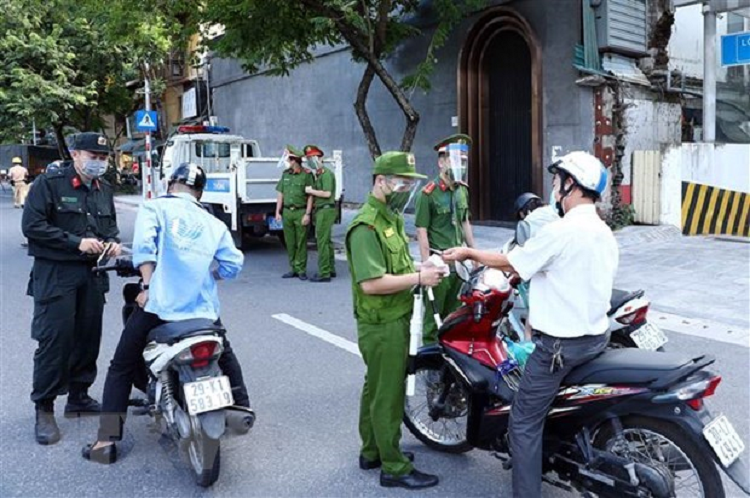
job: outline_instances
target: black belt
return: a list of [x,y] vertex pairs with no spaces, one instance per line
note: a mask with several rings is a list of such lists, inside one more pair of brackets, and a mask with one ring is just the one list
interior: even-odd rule
[[336,206],[334,204],[330,204],[328,205],[324,205],[316,206],[316,209],[333,208]]
[[292,210],[292,211],[300,209],[304,209],[306,206],[302,205],[304,206],[284,206],[284,209]]

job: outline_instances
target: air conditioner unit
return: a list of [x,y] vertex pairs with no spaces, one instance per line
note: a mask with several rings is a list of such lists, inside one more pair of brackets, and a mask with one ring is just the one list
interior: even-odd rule
[[647,55],[647,0],[593,0],[592,4],[595,8],[597,39],[598,45],[601,52],[612,52],[635,57],[641,57]]

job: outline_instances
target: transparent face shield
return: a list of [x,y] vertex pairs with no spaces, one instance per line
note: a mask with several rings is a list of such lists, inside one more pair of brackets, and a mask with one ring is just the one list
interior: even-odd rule
[[419,180],[401,177],[391,176],[386,177],[386,184],[390,192],[386,196],[386,201],[390,209],[394,212],[399,214],[403,214],[413,201],[418,190],[422,182]]
[[277,168],[285,169],[289,169],[291,167],[289,159],[290,158],[289,151],[285,149],[284,149],[280,158],[277,164]]
[[447,172],[450,180],[454,183],[467,183],[468,179],[469,153],[469,145],[463,142],[459,142],[448,144],[446,147]]

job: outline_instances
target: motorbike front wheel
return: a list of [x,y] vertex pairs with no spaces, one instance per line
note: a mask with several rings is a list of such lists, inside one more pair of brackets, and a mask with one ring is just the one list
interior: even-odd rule
[[631,417],[622,420],[624,441],[618,441],[610,424],[606,424],[597,434],[594,441],[596,447],[661,471],[670,476],[674,486],[674,498],[723,498],[725,494],[722,481],[713,459],[692,439],[678,427],[665,421],[644,417]]
[[438,451],[455,454],[469,451],[473,448],[467,441],[468,405],[469,399],[467,390],[450,375],[444,374],[441,367],[432,365],[424,365],[417,368],[415,395],[405,397],[404,423],[410,432],[425,445]]
[[209,487],[217,481],[220,473],[220,440],[216,440],[209,438],[206,434],[197,418],[194,415],[191,419],[191,434],[187,444],[187,451],[190,463],[196,477],[196,483],[202,487]]

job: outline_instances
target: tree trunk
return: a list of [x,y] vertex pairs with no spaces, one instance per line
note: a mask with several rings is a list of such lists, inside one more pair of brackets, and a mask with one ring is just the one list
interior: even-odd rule
[[370,154],[373,160],[381,154],[381,149],[374,129],[370,120],[366,105],[369,90],[375,76],[375,72],[371,65],[368,64],[358,88],[357,94],[357,98],[354,104],[354,108],[367,141]]
[[[347,22],[345,17],[338,11],[330,7],[323,2],[310,0],[301,0],[302,4],[333,21],[343,37],[357,55],[363,57],[392,96],[402,111],[407,123],[402,140],[401,150],[407,152],[411,150],[416,133],[420,117],[406,95],[381,62],[379,57],[380,49],[371,48],[363,39],[358,32],[358,28]],[[387,18],[387,11],[380,13],[382,22],[378,22],[378,35],[383,35],[385,31],[384,23]]]
[[401,150],[407,152],[411,150],[420,118],[418,113],[411,103],[406,95],[398,84],[383,65],[376,55],[371,52],[368,47],[359,40],[356,35],[350,28],[339,21],[336,21],[343,35],[353,48],[363,56],[375,73],[395,100],[402,111],[406,120],[407,124],[402,140]]
[[65,137],[63,133],[63,123],[55,123],[53,127],[57,141],[58,151],[60,155],[61,159],[66,161],[71,159],[71,156],[65,141]]

